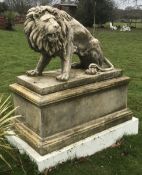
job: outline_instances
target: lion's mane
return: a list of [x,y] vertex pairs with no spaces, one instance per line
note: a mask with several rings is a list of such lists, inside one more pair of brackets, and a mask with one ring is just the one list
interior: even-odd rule
[[[38,52],[44,53],[50,56],[56,55],[54,54],[62,50],[66,51],[65,50],[67,42],[68,34],[70,29],[69,22],[70,21],[72,20],[72,17],[65,12],[56,8],[53,8],[49,6],[39,6],[29,9],[29,10],[27,14],[26,19],[24,26],[25,26],[24,29],[26,35],[30,46],[31,46],[31,48]],[[49,40],[46,34],[47,34],[47,27],[45,27],[43,23],[43,25],[41,25],[40,18],[46,14],[50,14],[54,16],[56,21],[59,25],[61,27],[61,31],[57,33],[56,33],[52,36],[53,40],[51,41],[49,41]]]

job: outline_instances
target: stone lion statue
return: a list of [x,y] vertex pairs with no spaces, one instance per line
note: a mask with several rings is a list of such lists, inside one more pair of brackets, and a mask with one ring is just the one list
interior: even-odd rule
[[[45,67],[51,60],[54,56],[59,56],[61,60],[61,74],[56,78],[61,81],[66,81],[69,79],[71,67],[86,69],[86,74],[95,74],[99,71],[109,71],[114,68],[112,64],[104,57],[99,41],[91,35],[91,34],[85,27],[72,17],[64,11],[54,8],[50,6],[37,6],[30,9],[29,10],[26,16],[26,20],[24,26],[24,30],[28,40],[30,47],[37,52],[41,52],[41,57],[35,69],[30,71],[27,71],[27,75],[32,76],[41,76],[43,71]],[[71,66],[71,59],[73,54],[77,54],[80,60],[80,63],[74,64]]]

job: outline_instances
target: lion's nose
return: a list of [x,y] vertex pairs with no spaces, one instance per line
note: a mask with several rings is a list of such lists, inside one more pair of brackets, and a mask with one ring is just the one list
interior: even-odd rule
[[58,29],[59,28],[58,24],[54,24],[54,28]]

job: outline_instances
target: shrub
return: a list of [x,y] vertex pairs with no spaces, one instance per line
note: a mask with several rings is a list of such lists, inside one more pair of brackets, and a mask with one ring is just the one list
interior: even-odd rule
[[11,149],[12,151],[12,147],[7,142],[5,137],[11,134],[9,133],[11,132],[9,132],[14,123],[14,119],[15,119],[19,116],[14,116],[14,113],[15,109],[10,109],[12,108],[10,100],[10,97],[8,97],[5,101],[2,95],[0,98],[0,159],[6,163],[9,167],[11,167],[7,160],[4,157],[1,153],[2,152],[10,153],[8,154],[11,155],[10,152]]
[[6,22],[6,29],[9,30],[13,30],[14,22],[17,15],[17,13],[13,11],[6,11],[5,10],[4,15]]

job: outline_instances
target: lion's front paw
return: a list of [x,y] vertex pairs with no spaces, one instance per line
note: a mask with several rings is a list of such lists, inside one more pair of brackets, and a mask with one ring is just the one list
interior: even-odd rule
[[56,77],[57,80],[62,81],[67,81],[69,78],[69,74],[68,73],[64,73]]
[[36,70],[29,70],[31,71],[27,71],[26,74],[29,76],[40,76],[41,74]]

